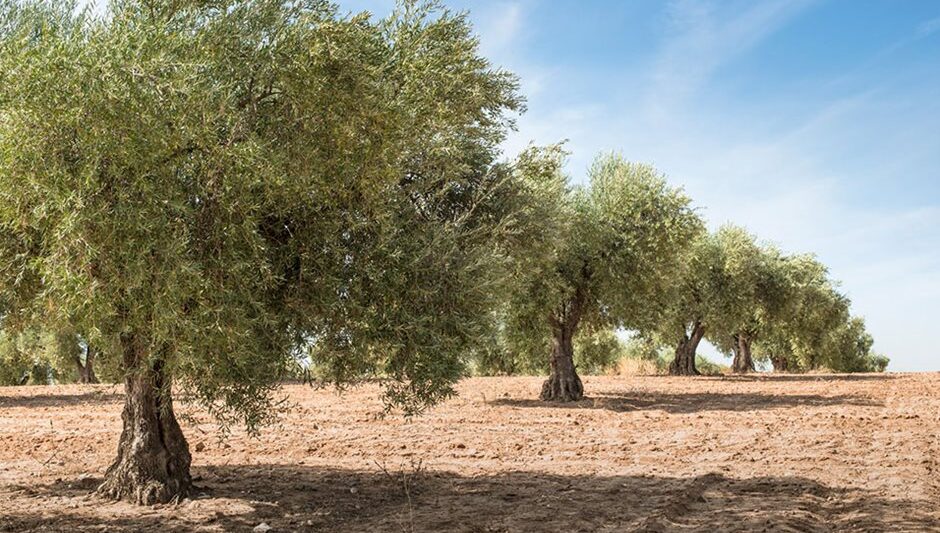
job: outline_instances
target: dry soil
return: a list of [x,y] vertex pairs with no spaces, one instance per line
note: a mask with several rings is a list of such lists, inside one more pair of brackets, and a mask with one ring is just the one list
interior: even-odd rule
[[465,532],[548,531],[940,531],[940,374],[883,375],[763,376],[740,378],[591,377],[584,380],[589,399],[571,405],[536,402],[539,378],[468,379],[459,386],[460,396],[415,419],[383,415],[377,386],[361,386],[341,395],[294,384],[282,391],[294,406],[279,423],[254,439],[237,430],[222,441],[210,418],[198,410],[181,406],[200,494],[179,504],[145,508],[100,499],[92,494],[114,453],[120,426],[121,388],[110,385],[0,388],[0,531],[249,531],[264,522],[276,531],[461,531]]

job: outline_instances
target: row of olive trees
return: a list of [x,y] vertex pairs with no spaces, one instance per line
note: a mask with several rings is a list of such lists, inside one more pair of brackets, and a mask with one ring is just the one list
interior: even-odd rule
[[707,338],[722,351],[734,355],[732,370],[739,373],[755,371],[755,359],[770,359],[778,370],[801,370],[825,367],[838,371],[882,371],[887,361],[871,353],[871,342],[861,320],[850,316],[848,299],[838,292],[824,265],[810,255],[785,255],[773,247],[760,244],[743,229],[728,225],[710,234],[681,190],[669,187],[663,177],[650,167],[631,163],[616,155],[602,155],[593,163],[586,186],[572,186],[562,171],[564,153],[558,146],[545,149],[531,148],[513,166],[530,211],[524,239],[509,249],[513,283],[500,311],[493,315],[494,341],[476,354],[483,367],[506,372],[545,368],[537,363],[548,352],[550,375],[540,396],[547,400],[578,400],[584,391],[575,367],[575,348],[579,339],[584,346],[598,348],[598,334],[618,329],[632,330],[660,345],[671,345],[676,351],[668,370],[674,375],[697,375],[696,352],[700,342]]
[[[278,413],[277,384],[310,352],[323,379],[338,386],[380,376],[388,406],[414,413],[453,394],[453,383],[467,372],[468,354],[486,353],[493,338],[505,337],[515,348],[551,354],[543,399],[571,400],[584,394],[572,360],[577,336],[621,327],[655,332],[673,307],[705,228],[683,193],[668,186],[652,168],[607,155],[596,160],[588,187],[571,187],[560,170],[564,155],[559,147],[529,150],[511,163],[498,162],[499,148],[523,104],[516,78],[482,59],[467,19],[423,2],[403,1],[387,19],[346,15],[322,0],[114,1],[105,17],[93,18],[59,2],[0,0],[0,329],[21,339],[29,330],[82,332],[82,344],[98,347],[95,362],[123,377],[126,393],[118,451],[98,491],[105,496],[142,503],[165,502],[191,494],[190,451],[173,409],[174,387],[209,410],[222,425],[242,424],[254,432]],[[709,338],[732,338],[746,358],[752,343],[781,344],[762,311],[749,317],[728,302],[727,336],[716,327]],[[725,291],[741,299],[770,290],[761,280],[745,291],[744,275]],[[804,339],[775,354],[808,358],[816,341]],[[745,258],[728,263],[747,270]]]
[[[5,385],[46,384],[75,382],[88,384],[100,382],[95,366],[96,350],[75,333],[66,331],[55,333],[34,328],[23,331],[0,331],[0,386]],[[114,378],[116,374],[111,368],[107,370],[104,379],[109,380]]]
[[701,233],[683,259],[684,269],[672,295],[663,307],[662,322],[653,332],[665,342],[675,338],[675,357],[669,372],[679,375],[696,375],[695,354],[700,341],[706,338],[723,352],[733,354],[732,370],[739,373],[754,371],[756,359],[769,361],[777,371],[802,371],[823,368],[845,372],[884,371],[888,360],[871,352],[872,340],[865,330],[863,320],[850,316],[850,303],[830,278],[826,267],[810,255],[784,255],[774,247],[758,244],[753,236],[737,226],[724,226],[713,234]]

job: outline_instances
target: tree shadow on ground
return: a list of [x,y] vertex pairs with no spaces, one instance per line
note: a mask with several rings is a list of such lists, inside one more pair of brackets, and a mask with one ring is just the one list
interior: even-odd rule
[[869,407],[880,407],[884,405],[866,397],[846,395],[825,396],[821,395],[811,395],[744,393],[721,393],[715,392],[693,393],[668,393],[656,391],[642,391],[607,393],[601,391],[578,402],[547,402],[536,399],[500,399],[492,401],[491,405],[530,408],[602,409],[618,412],[626,412],[646,410],[662,410],[672,414],[685,414],[709,411],[747,411],[801,407],[819,407],[837,405],[845,405]]
[[[940,513],[928,502],[888,498],[863,490],[828,487],[810,479],[797,477],[760,477],[736,480],[716,473],[692,478],[645,476],[568,476],[529,472],[511,472],[468,477],[443,472],[415,470],[411,467],[369,472],[281,465],[229,465],[197,468],[205,493],[194,501],[154,508],[130,508],[101,501],[96,496],[86,496],[99,480],[65,481],[34,488],[14,488],[14,496],[32,498],[54,510],[0,514],[0,531],[249,531],[264,521],[276,531],[320,531],[343,532],[380,531],[532,532],[553,531],[802,531],[923,531],[940,529]],[[64,502],[82,500],[78,508],[65,509]]]
[[124,401],[124,395],[110,388],[106,389],[97,388],[83,393],[67,394],[52,392],[45,394],[21,395],[0,395],[0,408],[11,408],[20,407],[25,408],[48,407],[64,407],[88,404],[106,404],[110,403],[119,404]]

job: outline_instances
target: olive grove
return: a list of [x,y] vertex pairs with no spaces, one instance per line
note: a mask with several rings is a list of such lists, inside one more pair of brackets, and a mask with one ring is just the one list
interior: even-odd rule
[[511,161],[501,159],[501,147],[524,105],[517,79],[483,58],[466,15],[449,12],[433,2],[401,1],[391,15],[348,14],[324,0],[112,0],[105,15],[95,16],[67,2],[0,0],[0,381],[8,385],[59,379],[93,383],[101,377],[123,381],[126,392],[118,450],[98,492],[107,497],[145,504],[178,500],[193,492],[190,449],[174,411],[174,397],[202,406],[225,428],[238,423],[254,433],[278,414],[278,384],[301,364],[315,366],[321,379],[338,387],[370,378],[382,381],[386,407],[413,414],[450,396],[470,365],[498,374],[549,370],[540,398],[572,402],[585,396],[578,370],[599,371],[625,351],[616,333],[628,329],[675,351],[670,373],[696,376],[696,350],[703,339],[734,356],[733,371],[749,372],[766,359],[779,369],[884,370],[888,360],[871,352],[872,339],[818,259],[805,255],[788,256],[735,225],[709,233],[686,194],[653,168],[611,153],[598,155],[583,185],[566,176],[563,146],[531,147]]

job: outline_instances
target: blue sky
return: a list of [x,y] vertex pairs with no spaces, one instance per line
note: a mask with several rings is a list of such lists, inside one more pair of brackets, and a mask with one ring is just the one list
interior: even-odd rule
[[[890,356],[893,371],[940,370],[940,356],[930,339],[934,327],[940,327],[940,2],[933,0],[769,0],[765,1],[557,0],[449,0],[446,5],[471,12],[485,54],[497,64],[520,74],[529,109],[519,120],[519,129],[505,145],[510,156],[530,142],[549,143],[567,139],[572,155],[567,168],[574,180],[583,180],[590,161],[599,151],[616,150],[633,160],[652,163],[689,192],[711,225],[736,222],[790,252],[815,252],[829,267],[876,338],[876,349]],[[344,9],[385,14],[394,6],[392,0],[340,0]]]

